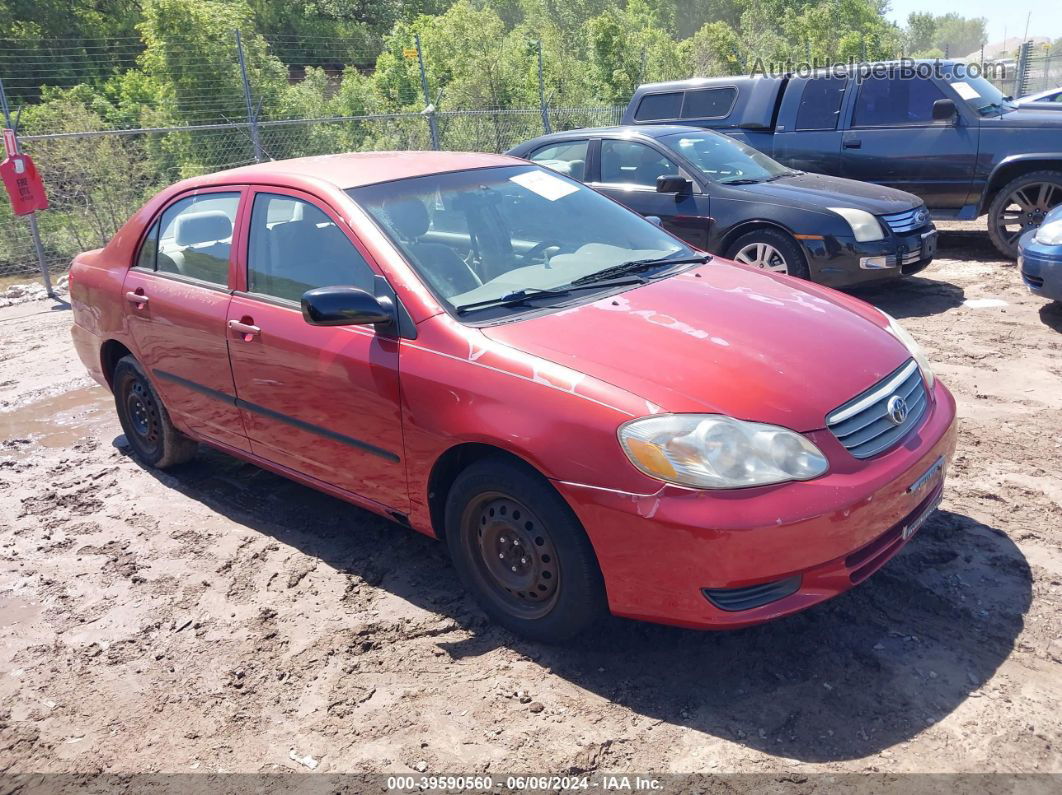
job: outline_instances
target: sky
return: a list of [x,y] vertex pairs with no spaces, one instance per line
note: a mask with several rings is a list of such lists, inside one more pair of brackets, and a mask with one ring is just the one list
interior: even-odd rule
[[1027,14],[1031,11],[1032,15],[1029,30],[1029,36],[1045,36],[1054,39],[1062,37],[1062,3],[1057,0],[1038,1],[1022,0],[1005,3],[998,0],[966,0],[961,4],[943,8],[939,5],[925,0],[891,0],[891,9],[887,17],[903,26],[911,12],[931,12],[937,15],[954,11],[965,17],[985,17],[988,22],[987,28],[989,43],[1003,41],[1005,27],[1007,37],[1024,35]]

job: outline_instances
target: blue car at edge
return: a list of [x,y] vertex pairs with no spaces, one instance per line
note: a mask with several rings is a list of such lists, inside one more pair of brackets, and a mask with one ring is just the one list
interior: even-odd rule
[[1032,293],[1062,303],[1062,204],[1047,214],[1039,227],[1023,234],[1019,243],[1018,267],[1024,282]]

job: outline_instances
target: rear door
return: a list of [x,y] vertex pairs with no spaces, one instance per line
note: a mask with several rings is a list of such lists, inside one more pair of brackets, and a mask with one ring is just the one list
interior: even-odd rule
[[842,176],[881,184],[915,193],[933,208],[958,208],[964,205],[971,186],[976,164],[979,128],[958,117],[943,121],[933,121],[932,104],[939,99],[952,99],[930,78],[894,74],[871,75],[860,81],[850,114],[850,123],[842,138]]
[[244,451],[250,449],[235,401],[235,390],[228,358],[225,324],[231,295],[229,286],[231,257],[238,243],[237,214],[245,187],[203,189],[177,198],[163,210],[141,242],[136,263],[126,274],[124,289],[128,326],[139,361],[144,365],[176,425],[208,439]]
[[300,312],[301,293],[315,287],[346,285],[377,292],[387,287],[337,214],[314,197],[296,191],[273,188],[255,188],[251,194],[246,247],[242,247],[237,286],[228,311],[227,333],[236,394],[253,452],[264,459],[405,514],[408,508],[399,401],[399,340],[370,326],[322,327],[308,325]]
[[[599,156],[593,159],[590,180],[592,187],[644,216],[656,216],[660,218],[664,228],[696,247],[703,249],[707,248],[710,223],[708,197],[701,192],[696,179],[661,150],[644,142],[621,139],[600,139]],[[694,182],[693,192],[689,194],[661,193],[656,190],[657,176],[683,175]]]
[[840,123],[845,92],[848,82],[847,77],[831,75],[808,78],[793,78],[787,86],[779,119],[793,120],[789,127],[779,126],[774,136],[774,155],[777,160],[795,169],[837,176],[841,174],[841,141],[843,133]]

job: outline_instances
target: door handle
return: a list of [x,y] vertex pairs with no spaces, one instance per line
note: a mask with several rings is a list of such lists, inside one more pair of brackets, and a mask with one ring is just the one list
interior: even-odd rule
[[862,144],[861,139],[848,139],[843,142],[843,147],[850,149],[860,149]]
[[252,337],[259,335],[261,331],[260,327],[237,320],[233,319],[227,323],[229,329],[240,334],[244,335],[245,340],[249,340]]
[[135,304],[139,307],[143,307],[147,305],[149,301],[149,298],[141,292],[129,291],[126,294],[127,300]]

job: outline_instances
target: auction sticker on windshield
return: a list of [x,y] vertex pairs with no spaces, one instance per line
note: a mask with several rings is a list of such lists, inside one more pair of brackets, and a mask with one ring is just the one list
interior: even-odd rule
[[574,185],[563,180],[540,171],[535,170],[509,177],[511,181],[549,200],[553,201],[575,192],[578,188]]
[[971,86],[967,83],[963,81],[957,81],[950,83],[963,100],[971,100],[979,98],[980,94]]

